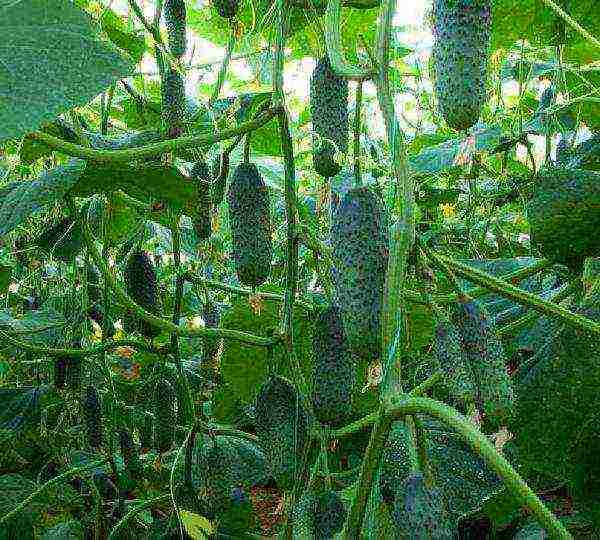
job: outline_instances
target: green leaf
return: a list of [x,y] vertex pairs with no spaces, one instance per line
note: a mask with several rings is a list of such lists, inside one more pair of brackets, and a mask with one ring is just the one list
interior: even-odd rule
[[459,196],[463,191],[459,189],[443,189],[426,186],[421,189],[416,201],[424,208],[434,209],[441,204],[455,204],[457,201]]
[[0,8],[0,33],[3,37],[0,55],[0,140],[15,138],[37,129],[42,124],[51,120],[63,111],[85,104],[114,81],[130,74],[134,68],[131,64],[94,35],[88,16],[67,0],[23,0],[16,2],[3,2]]
[[[440,172],[457,166],[455,161],[467,141],[465,138],[457,138],[423,149],[420,153],[409,160],[409,164],[414,172],[423,174]],[[491,126],[482,129],[473,133],[476,151],[483,151],[490,150],[499,144],[502,134],[501,128],[497,126]]]
[[105,8],[102,15],[101,22],[102,29],[108,36],[111,41],[119,48],[130,54],[135,64],[140,62],[146,50],[145,40],[143,34],[139,34],[134,32],[128,31],[125,22],[116,14],[111,9]]
[[495,494],[486,501],[480,511],[480,512],[488,517],[496,529],[501,529],[507,527],[518,518],[521,516],[521,512],[522,502],[516,498],[512,492],[508,488],[504,488]]
[[[223,379],[223,387],[226,391],[215,396],[215,414],[217,418],[221,418],[239,402],[246,403],[253,399],[261,383],[266,379],[268,372],[268,356],[265,348],[225,339],[221,359],[221,375]],[[223,315],[221,326],[225,328],[237,330],[264,336],[276,328],[278,319],[278,304],[272,301],[264,302],[259,314],[253,313],[246,298],[235,300],[230,310]]]
[[161,109],[161,102],[143,98],[139,100],[131,97],[126,97],[114,103],[111,112],[111,116],[126,123],[129,128],[133,129],[160,128],[162,124]]
[[85,169],[85,161],[74,159],[65,164],[43,172],[37,179],[30,181],[14,182],[1,190],[2,199],[0,206],[0,236],[5,235],[23,222],[27,217],[42,210],[47,206],[61,200],[65,195],[77,182]]
[[115,245],[131,236],[137,229],[141,223],[142,219],[142,212],[138,209],[134,208],[128,204],[127,200],[117,191],[113,196],[109,205],[107,214],[105,218],[107,227],[107,236],[110,244]]
[[[587,51],[593,51],[593,44],[589,43],[582,35],[567,26],[558,15],[541,0],[493,0],[493,6],[492,49],[503,48],[509,49],[517,40],[524,39],[536,45],[556,45],[566,37],[567,50],[579,48],[583,45]],[[575,2],[566,2],[562,1],[556,2],[589,31],[596,36],[600,34],[600,20],[597,16],[598,5],[596,0],[579,0]],[[566,36],[561,35],[566,28]]]
[[[281,156],[281,139],[277,122],[269,122],[268,124],[253,132],[251,138],[251,148],[254,153],[266,155]],[[240,106],[235,116],[238,125],[248,121],[255,117],[257,112],[261,106],[269,101],[273,92],[257,92],[244,94],[240,96]]]
[[[220,371],[223,381],[214,398],[215,417],[221,421],[230,420],[231,414],[238,406],[250,403],[269,374],[269,367],[273,361],[278,362],[281,367],[281,374],[290,378],[293,371],[286,354],[281,354],[278,347],[275,352],[275,359],[270,359],[265,348],[225,339],[221,359]],[[246,332],[265,337],[272,335],[279,325],[281,303],[270,300],[263,300],[259,312],[255,313],[250,306],[247,298],[239,298],[234,301],[231,308],[222,317],[221,327]],[[294,318],[294,330],[296,356],[306,379],[310,378],[312,356],[312,330],[310,321],[299,314]]]
[[44,534],[40,536],[40,540],[83,540],[84,536],[83,526],[77,520],[71,520],[60,523],[45,531]]
[[[50,511],[55,515],[69,511],[73,513],[83,511],[82,499],[66,482],[47,488],[10,521],[0,525],[0,538],[9,540],[15,538],[33,540],[33,525],[38,529],[42,529],[44,524],[44,511]],[[24,476],[17,474],[5,474],[0,477],[0,517],[13,510],[18,504],[39,487],[35,482]],[[68,538],[66,535],[60,538]]]
[[0,360],[0,379],[4,379],[7,374],[9,373],[10,369],[10,364],[4,360]]
[[[378,9],[358,9],[343,7],[341,13],[341,32],[342,44],[346,58],[353,63],[358,63],[357,47],[359,43],[357,36],[363,34],[368,44],[374,42]],[[325,21],[315,21],[316,16],[305,13],[298,29],[289,40],[293,58],[301,58],[307,56],[316,56],[322,45],[323,38],[318,29]],[[293,19],[289,24],[294,24]]]
[[[244,29],[246,33],[236,46],[236,52],[252,51],[264,46],[260,38],[264,37],[268,41],[273,38],[274,18],[275,17],[272,3],[268,0],[253,0],[241,3],[236,18],[239,27]],[[230,22],[226,19],[221,18],[207,2],[202,8],[188,7],[188,27],[203,38],[218,46],[226,46],[230,37]],[[288,20],[288,34],[297,33],[305,27],[310,25],[311,20],[315,17],[307,17],[305,10],[297,7],[287,6]]]
[[178,513],[182,523],[188,535],[194,540],[204,540],[210,537],[208,536],[214,533],[214,528],[209,520],[202,516],[188,511],[183,510]]
[[8,290],[11,278],[12,272],[12,267],[7,265],[0,265],[0,295],[5,294]]
[[27,496],[28,494],[36,489],[35,482],[17,474],[10,474],[6,475],[0,476],[0,515],[7,513],[21,500]]
[[65,318],[54,310],[42,308],[42,309],[28,312],[21,318],[14,318],[8,309],[0,310],[0,327],[3,331],[11,333],[21,340],[35,344],[46,345],[53,345],[61,330],[66,324]]
[[65,218],[46,230],[35,240],[35,244],[56,259],[66,262],[71,262],[83,247],[84,242],[81,227],[79,222],[75,222],[70,218]]
[[[559,329],[533,359],[533,367],[521,374],[517,388],[518,398],[514,417],[509,427],[515,435],[514,443],[518,450],[520,460],[526,469],[534,474],[541,473],[570,483],[578,491],[599,489],[600,467],[597,457],[600,452],[600,360],[597,336],[591,333],[565,326]],[[600,320],[600,308],[596,297],[576,308],[578,313],[596,321]]]
[[[452,522],[457,523],[460,518],[479,509],[487,498],[501,489],[502,485],[498,477],[485,463],[456,433],[449,431],[438,421],[424,421],[427,443],[427,453],[434,473],[435,485],[446,500],[448,516]],[[403,480],[410,471],[406,439],[401,435],[405,428],[401,422],[396,422],[393,427],[389,439],[396,441],[395,447],[398,451],[390,462],[384,461],[381,473],[383,482],[395,492],[402,489]]]
[[158,164],[134,165],[103,163],[88,166],[77,185],[72,189],[72,194],[76,196],[85,197],[98,193],[106,193],[120,189],[134,197],[147,202],[161,202],[167,205],[174,212],[185,212],[195,199],[195,187],[175,166],[165,166]]
[[430,309],[422,304],[412,303],[408,303],[406,307],[406,315],[407,332],[411,350],[416,351],[429,344],[434,334],[435,321]]
[[584,68],[596,69],[593,71],[579,73],[567,72],[566,76],[567,86],[569,90],[569,96],[575,103],[567,104],[558,112],[561,117],[567,112],[579,118],[583,119],[590,129],[596,131],[600,129],[600,104],[598,100],[600,99],[600,74],[597,67],[594,68],[590,63],[581,67]]

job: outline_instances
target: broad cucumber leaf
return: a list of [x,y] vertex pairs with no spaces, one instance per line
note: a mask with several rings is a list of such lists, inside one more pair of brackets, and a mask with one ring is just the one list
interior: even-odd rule
[[0,329],[13,335],[20,340],[27,341],[36,344],[49,346],[53,346],[60,333],[62,328],[66,325],[66,321],[64,317],[52,309],[41,308],[43,309],[28,312],[21,318],[14,318],[9,310],[0,310]]
[[194,540],[204,540],[214,533],[214,527],[208,519],[200,515],[187,511],[183,510],[179,512],[180,518],[187,533]]
[[130,54],[134,62],[140,62],[147,48],[143,34],[139,34],[128,30],[124,21],[110,9],[105,8],[102,15],[101,24],[103,30],[114,44],[120,49]]
[[62,522],[48,529],[40,536],[40,540],[84,540],[84,531],[82,525],[76,520],[71,520],[69,521]]
[[132,196],[144,201],[155,202],[162,202],[175,212],[186,212],[195,199],[195,189],[192,183],[174,166],[165,166],[158,164],[133,165],[123,164],[102,163],[88,166],[77,185],[72,189],[72,194],[76,196],[85,197],[98,193],[115,191],[120,189]]
[[83,234],[79,222],[75,222],[70,218],[65,218],[46,230],[36,239],[35,244],[56,259],[66,262],[71,262],[83,247]]
[[[223,380],[217,391],[214,401],[216,418],[221,421],[230,420],[230,415],[241,405],[246,405],[253,401],[261,385],[269,375],[269,370],[273,363],[280,365],[282,375],[293,379],[291,360],[285,355],[278,354],[280,347],[275,348],[274,358],[270,359],[266,348],[230,340],[225,340],[223,350],[220,369]],[[254,311],[246,298],[235,299],[230,310],[223,314],[221,327],[238,330],[266,337],[271,335],[279,326],[281,303],[270,300],[262,300],[259,310]],[[310,321],[299,314],[294,321],[295,350],[297,359],[303,372],[305,379],[309,379],[312,359],[312,330]]]
[[5,294],[8,290],[11,278],[12,272],[12,267],[7,265],[0,264],[0,295]]
[[28,217],[42,210],[46,207],[62,199],[77,182],[85,169],[85,160],[74,159],[65,164],[43,172],[36,180],[28,181],[14,182],[2,189],[0,205],[0,236],[5,235],[19,225]]
[[[83,501],[68,483],[61,483],[47,488],[40,494],[21,512],[12,520],[6,523],[0,524],[0,538],[34,539],[33,526],[40,529],[45,525],[44,518],[48,511],[58,514],[68,511],[83,510]],[[18,474],[5,474],[0,477],[0,515],[3,516],[12,510],[23,500],[39,487],[37,483],[26,477]],[[78,538],[82,536],[72,536],[64,535],[59,538]],[[57,536],[43,537],[46,538],[58,538]],[[35,539],[41,536],[35,535]]]
[[[541,0],[493,0],[493,6],[492,49],[508,48],[520,39],[525,39],[534,44],[547,46],[567,43],[567,49],[579,50],[578,55],[583,55],[582,48],[592,54],[594,46],[581,35],[569,27]],[[597,15],[598,4],[596,0],[579,0],[575,2],[566,2],[562,0],[557,2],[572,17],[595,36],[600,35],[600,20]]]
[[42,124],[50,121],[62,112],[87,103],[116,80],[129,75],[133,69],[133,65],[107,44],[98,39],[94,34],[89,17],[68,0],[31,0],[9,1],[5,0],[0,3],[0,34],[4,37],[0,49],[0,141],[11,138],[16,138],[39,128]]
[[[525,470],[535,474],[541,473],[567,482],[579,493],[600,492],[600,464],[597,459],[600,448],[600,392],[600,358],[597,335],[565,325],[555,332],[532,360],[533,366],[527,371],[520,374],[517,387],[518,397],[515,414],[509,427],[515,435],[514,442]],[[575,308],[579,314],[596,321],[600,320],[600,311],[598,298]]]
[[[469,150],[470,143],[467,138],[454,138],[436,145],[426,147],[418,154],[409,160],[409,164],[412,170],[416,173],[429,174],[438,172],[458,166],[457,159],[461,154]],[[500,127],[496,126],[488,126],[474,132],[471,136],[473,149],[480,152],[490,150],[498,145],[502,137],[502,131]]]

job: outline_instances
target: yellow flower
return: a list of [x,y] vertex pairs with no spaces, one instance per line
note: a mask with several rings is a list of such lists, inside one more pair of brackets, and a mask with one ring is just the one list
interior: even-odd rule
[[452,218],[456,216],[456,210],[454,205],[450,203],[444,203],[439,205],[441,211],[443,215],[446,219]]

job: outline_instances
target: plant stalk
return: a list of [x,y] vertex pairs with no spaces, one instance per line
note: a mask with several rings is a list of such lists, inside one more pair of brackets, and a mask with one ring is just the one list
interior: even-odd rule
[[559,305],[540,298],[536,295],[525,291],[514,286],[485,272],[472,268],[465,264],[443,255],[427,250],[427,255],[433,260],[447,265],[457,274],[467,279],[520,304],[533,309],[541,314],[557,318],[573,327],[598,334],[600,334],[600,324],[585,317],[573,313]]
[[134,148],[118,150],[98,150],[72,143],[42,132],[33,132],[27,136],[65,154],[71,156],[98,162],[128,162],[134,160],[140,160],[154,155],[207,145],[220,141],[234,138],[255,130],[266,124],[278,114],[278,110],[270,109],[256,118],[234,128],[225,130],[209,135],[208,134],[184,136]]
[[492,468],[514,495],[518,497],[553,538],[566,539],[572,538],[564,526],[542,502],[510,464],[496,449],[485,434],[481,433],[473,423],[454,409],[440,402],[428,398],[418,397],[401,397],[391,400],[385,405],[386,415],[391,419],[400,419],[407,415],[425,414],[439,420],[459,434],[464,441]]

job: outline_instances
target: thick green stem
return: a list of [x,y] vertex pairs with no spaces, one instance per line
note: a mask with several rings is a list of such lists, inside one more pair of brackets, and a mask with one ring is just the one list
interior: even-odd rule
[[10,343],[20,349],[41,355],[55,357],[63,356],[68,357],[84,357],[95,356],[122,347],[131,347],[137,350],[153,353],[158,351],[156,349],[140,341],[130,340],[107,341],[100,344],[98,346],[82,349],[53,348],[40,346],[24,342],[11,336],[8,332],[0,331],[0,338]]
[[155,10],[153,20],[153,27],[157,29],[158,32],[160,25],[160,19],[162,14],[163,8],[164,0],[156,0],[155,6]]
[[353,149],[355,186],[358,187],[362,185],[360,158],[361,115],[363,87],[363,80],[357,82],[355,105],[354,134]]
[[437,371],[429,377],[424,381],[412,389],[408,394],[412,396],[419,396],[424,394],[428,390],[433,387],[439,382],[443,380],[444,376],[443,371]]
[[[505,275],[501,279],[508,282],[519,281],[536,274],[548,268],[551,264],[549,260],[542,259],[532,265],[515,271]],[[437,303],[445,304],[457,302],[459,295],[455,293],[451,294],[443,295],[432,295],[432,299]],[[490,292],[486,287],[476,287],[466,291],[465,294],[474,299],[481,297]]]
[[330,437],[334,439],[338,439],[346,437],[358,432],[362,431],[368,427],[375,424],[379,416],[379,412],[375,411],[359,419],[354,422],[343,427],[329,432]]
[[285,52],[285,41],[286,5],[285,0],[276,0],[276,28],[275,49],[272,64],[272,76],[274,97],[273,106],[278,107],[284,107],[284,95],[283,90],[284,74]]
[[[394,205],[395,222],[390,229],[390,247],[384,294],[382,313],[382,336],[384,356],[384,380],[381,393],[382,397],[403,393],[402,384],[399,345],[402,328],[402,294],[409,254],[414,242],[414,190],[409,174],[403,133],[398,124],[390,86],[388,73],[392,24],[396,7],[396,0],[384,0],[380,14],[377,49],[378,72],[375,80],[379,105],[384,119],[389,148],[391,153],[392,169],[396,182],[396,197]],[[379,464],[381,453],[391,425],[390,420],[381,415],[373,428],[370,441],[363,461],[357,493],[351,506],[346,527],[345,538],[352,539],[360,538],[366,508],[371,492],[373,479]],[[331,10],[332,3],[339,0],[331,0],[327,11]]]
[[208,103],[210,109],[219,96],[225,80],[232,55],[237,41],[235,29],[230,29],[230,37],[227,46],[225,55],[221,63],[217,79],[211,96]]
[[286,276],[286,287],[284,305],[284,316],[282,322],[282,329],[289,347],[292,343],[292,334],[293,314],[297,285],[298,261],[298,244],[296,230],[296,214],[297,200],[294,159],[292,141],[289,129],[287,114],[282,108],[279,117],[279,123],[285,169],[285,198],[286,220],[286,263],[287,267]]
[[414,188],[409,173],[403,133],[398,124],[389,81],[388,71],[392,25],[396,4],[394,0],[386,0],[382,6],[378,31],[378,74],[376,81],[378,102],[384,118],[388,143],[391,155],[392,169],[396,183],[396,196],[394,206],[395,221],[390,228],[389,235],[390,247],[384,294],[384,300],[382,312],[382,331],[384,358],[384,392],[401,392],[401,368],[399,360],[401,347],[393,347],[395,338],[402,328],[402,294],[409,254],[414,242],[415,235],[414,214]]
[[[531,266],[520,269],[500,277],[504,281],[511,282],[516,281],[520,281],[527,277],[534,275],[549,267],[551,263],[546,260],[541,260]],[[451,304],[457,302],[459,298],[459,294],[455,293],[447,294],[434,294],[430,295],[431,300],[437,304]],[[426,305],[429,303],[423,297],[421,293],[410,289],[404,289],[401,294],[408,300],[412,302]],[[474,300],[491,292],[485,287],[474,287],[474,288],[464,291],[464,295],[468,296]]]
[[273,61],[273,88],[275,105],[279,108],[278,117],[279,133],[284,163],[284,180],[286,231],[286,286],[282,321],[280,330],[289,353],[293,351],[293,319],[294,305],[297,289],[298,259],[298,245],[296,227],[297,194],[296,189],[295,166],[292,138],[290,132],[283,88],[284,53],[285,45],[285,25],[287,14],[284,0],[277,0],[277,24],[275,50]]
[[[539,314],[534,311],[526,314],[514,321],[498,329],[497,332],[500,337],[515,335],[518,332],[532,323],[539,318]],[[550,301],[553,303],[559,303],[575,293],[581,284],[578,279],[568,285],[554,296]]]
[[467,279],[520,304],[529,307],[542,314],[557,318],[573,327],[595,333],[600,335],[600,324],[585,317],[573,313],[557,304],[541,299],[536,295],[525,291],[482,271],[474,269],[465,264],[448,257],[433,252],[428,249],[427,254],[433,260],[447,265],[457,274]]
[[118,537],[119,533],[128,522],[138,514],[144,510],[156,504],[170,499],[171,495],[169,494],[164,494],[142,502],[134,507],[126,514],[123,517],[115,526],[110,533],[107,540],[113,540]]
[[[318,275],[327,297],[330,301],[335,297],[334,288],[331,277],[331,270],[333,266],[331,248],[318,240],[308,226],[299,224],[299,240],[302,243],[315,254],[315,258],[319,259],[319,264],[317,268]],[[322,268],[320,262],[324,263],[325,269]]]
[[[181,271],[181,240],[179,226],[179,218],[176,218],[171,229],[173,254],[176,277],[174,303],[172,321],[178,328],[181,316],[181,307],[183,295],[183,290],[185,279]],[[183,368],[180,353],[179,335],[174,332],[171,335],[171,346],[181,384],[183,388],[184,397],[185,414],[184,418],[187,425],[191,424],[194,416],[194,407],[191,396],[188,381]]]
[[102,94],[101,106],[101,131],[102,135],[107,135],[108,129],[108,124],[113,97],[114,96],[115,84],[113,83],[109,88],[108,92]]
[[200,135],[184,136],[134,148],[119,150],[98,150],[72,143],[42,132],[33,132],[27,136],[70,156],[101,162],[126,162],[143,159],[158,154],[162,154],[184,149],[207,145],[220,141],[234,138],[259,128],[266,124],[279,112],[272,108],[258,117],[235,128],[208,135]]
[[341,0],[329,0],[327,6],[325,18],[325,36],[327,51],[331,66],[338,75],[345,78],[357,80],[366,80],[372,78],[374,74],[372,70],[363,69],[353,65],[346,60],[343,53],[343,47],[340,29],[341,9]]
[[[548,510],[537,496],[503,456],[499,454],[495,447],[485,434],[481,433],[471,421],[463,416],[454,409],[440,402],[428,398],[418,397],[400,397],[391,400],[385,405],[386,415],[389,419],[399,419],[408,415],[425,414],[437,419],[453,429],[496,473],[512,493],[518,497],[553,538],[568,539],[573,538],[556,517]],[[370,484],[363,487],[370,490]]]
[[[286,296],[281,294],[258,291],[252,291],[251,289],[238,287],[205,278],[200,277],[189,272],[186,276],[187,280],[203,288],[219,290],[241,296],[256,296],[262,299],[269,300],[274,300],[280,302],[284,302]],[[315,306],[310,302],[296,299],[295,305],[309,312],[314,312]]]
[[[285,525],[284,536],[285,540],[293,540],[294,536],[293,533],[294,523],[289,514],[295,507],[298,500],[305,489],[305,485],[304,481],[309,471],[311,449],[316,445],[316,438],[307,442],[303,458],[300,477],[301,481],[296,482],[292,491],[288,509],[288,518]],[[318,467],[320,455],[319,455],[316,460],[309,476],[309,484],[315,467]]]
[[[102,298],[102,303],[101,310],[103,315],[102,324],[102,344],[105,345],[108,341],[108,336],[112,329],[110,328],[113,324],[109,316],[110,310],[110,290],[107,283],[103,279]],[[100,360],[104,370],[105,378],[110,387],[112,398],[112,402],[109,407],[112,413],[110,416],[113,428],[117,424],[117,412],[114,406],[117,402],[117,394],[114,382],[111,376],[111,372],[106,353],[106,349],[100,353]],[[102,249],[102,256],[103,260],[108,260],[109,254],[109,232],[107,222],[109,218],[109,214],[106,207],[103,212],[102,240],[103,244]],[[114,433],[114,429],[109,432],[108,445],[112,453],[112,445]],[[109,204],[113,203],[112,193],[108,198]],[[76,215],[73,214],[71,218],[76,219]]]
[[391,427],[391,419],[380,413],[376,423],[372,430],[370,440],[363,458],[360,477],[358,483],[355,496],[353,500],[343,537],[348,540],[356,540],[361,538],[361,532],[364,520],[365,511],[371,492],[374,476],[379,467],[381,455]]
[[421,419],[417,415],[409,417],[414,425],[416,441],[420,466],[422,472],[428,485],[433,486],[435,482],[435,475],[427,450],[428,447],[427,442],[427,435],[425,427]]
[[[377,420],[379,415],[378,411],[375,411],[346,426],[328,432],[328,436],[333,439],[337,439],[346,437],[361,431],[374,424]],[[429,389],[443,379],[443,372],[438,371],[419,385],[415,387],[407,394],[408,396],[417,397],[422,395]],[[321,432],[317,430],[313,435],[318,438],[322,436]]]

